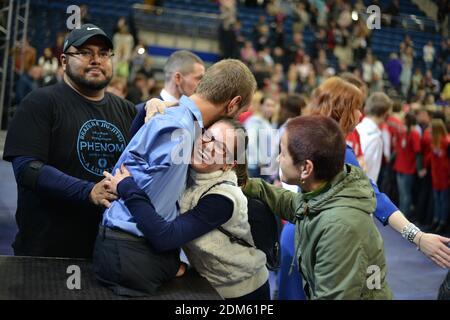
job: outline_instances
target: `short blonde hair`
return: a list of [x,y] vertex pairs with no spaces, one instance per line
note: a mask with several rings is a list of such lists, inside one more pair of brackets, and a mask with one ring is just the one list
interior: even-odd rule
[[378,117],[380,117],[384,115],[390,110],[391,110],[393,105],[393,101],[383,92],[375,92],[370,95],[366,101],[364,109],[366,115],[372,115]]
[[227,103],[237,96],[241,96],[242,98],[240,108],[250,105],[252,97],[256,89],[256,81],[254,76],[247,66],[239,60],[231,59],[226,59],[216,63],[208,68],[204,76],[197,87],[196,94],[216,105]]
[[189,51],[185,50],[178,50],[171,54],[166,63],[164,67],[165,81],[167,83],[171,82],[172,76],[175,72],[179,72],[183,75],[186,75],[194,71],[194,67],[195,63],[199,64],[204,65],[203,60],[195,54]]

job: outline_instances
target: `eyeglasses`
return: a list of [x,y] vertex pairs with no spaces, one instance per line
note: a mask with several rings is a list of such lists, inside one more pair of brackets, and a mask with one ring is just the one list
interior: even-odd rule
[[226,153],[227,155],[228,151],[226,144],[218,140],[208,131],[203,130],[203,132],[201,140],[202,145],[204,145],[213,142],[214,144],[217,148],[213,148],[217,151],[215,152],[219,152],[225,155]]
[[[87,60],[91,60],[93,59],[95,54],[93,51],[87,50],[81,50],[77,52],[65,52],[67,55],[79,57],[80,59]],[[112,51],[102,50],[97,53],[100,60],[107,60],[114,56],[114,54]]]

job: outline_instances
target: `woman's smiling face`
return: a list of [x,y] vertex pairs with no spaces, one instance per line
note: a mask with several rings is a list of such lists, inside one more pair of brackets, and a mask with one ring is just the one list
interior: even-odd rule
[[235,130],[228,123],[219,121],[214,124],[210,127],[196,140],[192,154],[191,167],[196,171],[202,173],[207,173],[222,170],[233,165],[233,156],[230,150],[234,150],[235,138]]

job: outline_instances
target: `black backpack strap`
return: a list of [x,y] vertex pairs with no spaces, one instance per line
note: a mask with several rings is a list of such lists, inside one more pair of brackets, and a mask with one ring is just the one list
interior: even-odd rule
[[[226,230],[221,226],[220,225],[217,229],[230,238],[230,242],[239,244],[246,247],[256,247],[249,243],[245,240],[234,235],[230,232]],[[212,189],[217,186],[222,184],[226,184],[234,186],[236,186],[236,184],[232,182],[228,181],[224,180],[226,181],[220,181],[213,185],[204,192],[202,194],[200,197],[201,198]]]
[[217,229],[229,237],[230,241],[230,242],[239,244],[246,247],[256,247],[252,245],[245,240],[234,235],[230,232],[226,230],[221,226],[220,225]]
[[204,192],[202,194],[200,197],[201,198],[212,189],[217,186],[223,184],[225,184],[229,185],[236,186],[236,184],[230,181],[221,181],[219,182],[218,182],[213,185]]

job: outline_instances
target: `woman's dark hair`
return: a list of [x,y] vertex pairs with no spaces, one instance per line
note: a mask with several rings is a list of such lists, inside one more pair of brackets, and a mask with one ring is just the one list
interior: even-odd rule
[[402,102],[400,101],[401,100],[395,99],[393,103],[392,112],[397,113],[401,112],[402,108]]
[[283,98],[281,102],[280,108],[279,123],[281,125],[285,123],[288,119],[302,115],[302,111],[306,108],[307,102],[306,97],[300,94],[294,93],[295,94],[290,94]]
[[[236,165],[234,169],[236,173],[238,180],[238,186],[244,186],[248,179],[247,164],[247,160],[246,156],[248,145],[248,136],[246,130],[240,123],[233,119],[229,118],[225,118],[218,121],[219,122],[223,122],[231,126],[235,131],[235,137],[234,150],[229,150],[233,152],[233,159],[230,160],[236,161]],[[242,143],[245,144],[242,149]]]
[[302,116],[291,119],[287,124],[288,146],[288,150],[293,160],[294,165],[300,165],[309,159],[314,165],[314,179],[329,181],[343,170],[346,146],[344,136],[338,123],[330,117],[316,115],[314,116]]
[[281,109],[285,110],[291,115],[296,116],[300,116],[302,112],[302,111],[306,106],[306,99],[303,95],[295,93],[294,94],[290,94],[286,96],[283,100],[281,105]]
[[414,112],[410,112],[405,115],[405,125],[407,129],[408,134],[413,126],[417,124],[416,114],[415,116]]

